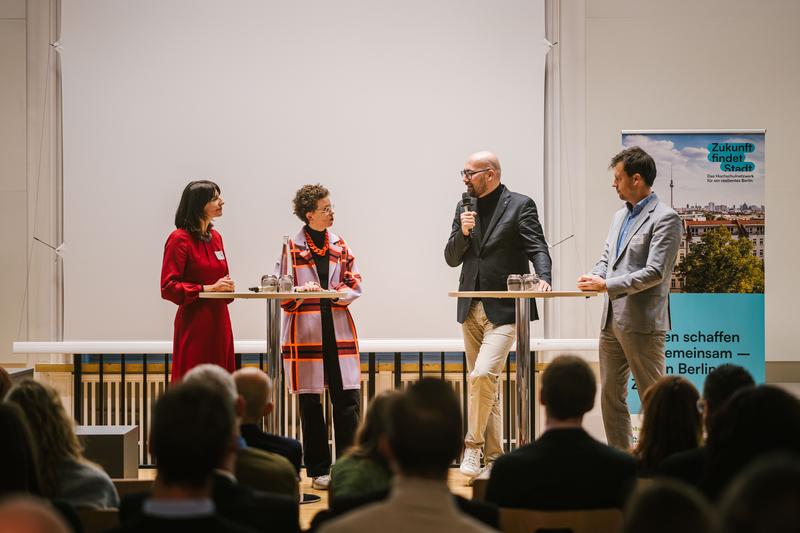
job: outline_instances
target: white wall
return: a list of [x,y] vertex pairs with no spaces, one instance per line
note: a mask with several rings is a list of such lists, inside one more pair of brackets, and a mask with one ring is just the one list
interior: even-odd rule
[[[568,261],[562,261],[558,274],[565,285],[591,266],[600,252],[613,214],[620,202],[612,190],[608,161],[620,148],[621,129],[701,129],[766,128],[766,205],[770,239],[766,252],[766,356],[769,361],[800,360],[796,339],[795,309],[800,293],[793,276],[798,262],[796,205],[800,192],[795,160],[800,110],[797,89],[800,85],[800,33],[796,32],[800,17],[800,4],[792,0],[750,1],[675,1],[593,0],[585,2],[562,1],[562,19],[565,25],[561,41],[564,66],[567,143],[571,174],[561,173],[561,188],[569,186],[573,194],[561,200],[561,223],[574,226],[579,236]],[[591,303],[588,312],[561,309],[562,336],[597,335],[601,301]]]
[[[600,250],[610,217],[618,205],[606,169],[609,156],[619,149],[619,131],[628,128],[767,128],[767,186],[766,197],[770,230],[770,247],[767,253],[767,357],[778,374],[799,378],[792,364],[777,361],[799,358],[792,339],[798,289],[790,276],[798,260],[794,232],[798,228],[793,209],[799,191],[793,165],[795,128],[800,122],[798,55],[800,37],[794,29],[800,17],[796,1],[788,0],[758,2],[717,0],[700,3],[683,0],[668,3],[600,0],[566,0],[562,4],[560,46],[562,66],[564,124],[561,173],[549,183],[562,189],[558,205],[545,207],[557,220],[548,229],[548,236],[576,233],[576,237],[561,247],[554,272],[559,286],[570,287],[577,275],[590,267]],[[571,302],[556,307],[552,316],[556,337],[589,337],[597,335],[599,302]],[[2,273],[10,277],[20,299],[25,276],[19,259],[27,252],[24,215],[0,226],[7,233],[9,257],[16,257],[16,267],[3,265]],[[0,360],[8,361],[11,340],[16,338],[20,308],[11,297],[2,309]],[[50,307],[40,307],[31,311],[31,323],[39,328],[29,338],[50,339]],[[13,191],[12,178],[2,158],[0,174],[3,190]],[[33,280],[31,286],[47,292],[53,282],[52,276]],[[628,74],[639,60],[649,77],[633,78]],[[21,13],[20,0],[4,2],[3,8],[11,7],[14,19]],[[37,148],[33,145],[28,150],[29,183]],[[46,37],[37,41],[29,28],[28,41],[31,48],[47,42]],[[19,70],[16,78],[3,76],[4,83],[23,84]],[[41,112],[36,102],[28,102],[29,117]],[[8,129],[17,140],[26,126]],[[42,84],[30,87],[28,95],[40,94]],[[28,139],[39,139],[39,129],[27,133]],[[31,8],[44,3],[28,1],[29,21]],[[16,202],[9,202],[6,212],[13,209]],[[0,129],[10,123],[0,120]],[[27,196],[32,197],[33,188],[29,186]]]
[[34,234],[45,242],[56,242],[57,186],[55,160],[55,68],[50,43],[55,32],[56,0],[0,0],[0,191],[3,197],[3,208],[0,212],[0,242],[4,243],[0,257],[0,277],[3,281],[3,302],[0,306],[0,363],[23,366],[48,358],[11,354],[11,347],[14,340],[58,338],[56,266],[52,252],[32,239]]
[[[68,0],[64,2],[63,38],[65,173],[65,337],[69,339],[170,339],[175,305],[160,299],[158,285],[163,247],[182,188],[189,178],[207,177],[220,183],[227,207],[218,223],[236,284],[241,291],[272,270],[284,234],[295,235],[301,224],[289,211],[294,191],[305,183],[319,181],[329,187],[338,212],[333,230],[346,238],[357,256],[366,293],[352,308],[361,338],[427,338],[460,337],[453,300],[445,292],[457,288],[458,270],[448,268],[442,256],[456,205],[464,188],[458,174],[468,154],[479,149],[494,149],[502,160],[504,183],[542,203],[543,1],[491,3],[482,0],[414,1],[261,2]],[[234,334],[240,339],[263,337],[264,305],[242,300],[231,305]]]
[[26,111],[25,63],[26,59],[25,30],[25,0],[0,3],[0,81],[0,142],[0,193],[4,197],[5,208],[0,211],[0,239],[5,249],[0,256],[0,270],[2,277],[10,281],[6,288],[7,304],[0,307],[0,360],[10,359],[11,342],[16,338],[25,288],[26,256],[25,233],[18,227],[26,218],[26,192],[27,188],[25,151]]

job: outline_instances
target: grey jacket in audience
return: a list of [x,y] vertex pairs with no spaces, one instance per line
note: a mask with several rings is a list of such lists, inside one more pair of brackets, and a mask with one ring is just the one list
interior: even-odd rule
[[119,504],[119,498],[116,490],[108,474],[99,467],[87,462],[69,459],[63,462],[58,469],[58,487],[55,498],[68,503],[76,508],[117,508]]

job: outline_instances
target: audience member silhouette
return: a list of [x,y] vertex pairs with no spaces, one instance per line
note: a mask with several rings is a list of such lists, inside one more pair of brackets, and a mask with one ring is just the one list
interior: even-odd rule
[[633,487],[636,476],[636,464],[631,455],[596,441],[582,427],[583,416],[594,406],[596,390],[595,376],[588,364],[577,356],[558,356],[548,365],[542,376],[540,398],[546,412],[545,431],[537,440],[500,457],[493,468],[487,488],[486,500],[501,507],[546,510],[621,508]]
[[800,459],[797,455],[779,454],[777,456],[765,457],[754,462],[743,471],[732,484],[722,499],[721,510],[722,533],[795,533],[800,531]]
[[301,443],[297,440],[265,432],[260,429],[259,425],[263,418],[270,415],[275,408],[271,398],[274,392],[272,380],[260,369],[252,367],[247,367],[236,371],[233,375],[238,393],[245,400],[245,406],[240,428],[241,434],[249,446],[280,455],[289,460],[293,465],[298,475],[301,469],[303,449]]
[[699,395],[693,384],[681,376],[663,376],[647,389],[643,396],[643,420],[637,444],[633,452],[636,459],[639,477],[653,477],[664,459],[673,454],[698,448],[702,438],[702,425],[701,414],[698,408]]
[[460,454],[463,442],[460,405],[450,385],[441,380],[425,378],[410,386],[390,407],[390,420],[383,446],[396,473],[391,494],[387,500],[360,508],[322,525],[321,530],[326,533],[348,532],[352,531],[389,533],[412,531],[416,533],[437,532],[456,532],[461,533],[491,531],[487,526],[460,512],[447,486],[448,467]]
[[700,484],[701,489],[712,501],[716,501],[734,477],[755,459],[771,453],[779,452],[800,453],[800,400],[780,388],[768,384],[739,390],[716,415],[710,419],[707,445],[708,463]]
[[[277,454],[247,446],[246,441],[240,438],[238,441],[239,445],[235,459],[229,466],[229,472],[234,475],[238,482],[254,490],[274,494],[284,494],[299,502],[299,487],[296,470],[286,458]],[[223,368],[213,364],[203,364],[193,367],[183,378],[183,382],[205,384],[213,388],[226,397],[233,407],[237,417],[236,433],[240,436],[240,423],[246,407],[245,400],[239,395],[232,375]]]
[[[723,364],[710,372],[706,378],[703,389],[703,397],[699,404],[702,408],[703,424],[707,434],[709,420],[721,409],[734,393],[743,388],[755,386],[755,382],[747,370],[740,366],[731,364]],[[697,448],[673,454],[664,459],[659,466],[657,475],[679,479],[694,486],[698,486],[706,468],[707,460],[706,445]]]
[[379,492],[385,492],[390,488],[392,477],[391,468],[387,458],[380,448],[381,439],[385,437],[392,402],[396,400],[399,394],[394,391],[388,391],[375,397],[370,404],[355,437],[355,443],[342,457],[338,458],[331,471],[331,482],[329,496],[331,503],[338,498],[356,498]]
[[151,495],[143,503],[141,515],[121,525],[115,532],[179,533],[188,532],[252,533],[256,531],[232,522],[218,515],[211,497],[213,473],[228,452],[236,447],[236,421],[232,403],[205,385],[184,383],[171,387],[156,403],[153,410],[150,439],[150,445],[158,471]]
[[83,458],[80,445],[74,429],[74,423],[67,414],[56,390],[49,385],[31,380],[25,380],[13,387],[9,393],[6,401],[19,405],[24,412],[34,440],[39,446],[41,492],[46,497],[58,499],[76,507],[89,508],[107,508],[118,507],[119,501],[115,487],[105,471]]
[[697,489],[676,480],[654,480],[633,494],[625,508],[623,533],[716,533],[716,517],[711,506],[705,498]]

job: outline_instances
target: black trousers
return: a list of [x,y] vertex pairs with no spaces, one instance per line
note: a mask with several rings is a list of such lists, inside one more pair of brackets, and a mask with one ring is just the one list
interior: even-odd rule
[[[360,390],[344,390],[338,358],[335,334],[330,306],[326,305],[321,307],[323,362],[325,378],[332,405],[337,457],[352,445],[360,418]],[[300,411],[304,440],[304,460],[308,477],[318,477],[329,473],[332,461],[327,436],[327,429],[324,417],[324,407],[321,400],[324,396],[317,394],[299,394]]]

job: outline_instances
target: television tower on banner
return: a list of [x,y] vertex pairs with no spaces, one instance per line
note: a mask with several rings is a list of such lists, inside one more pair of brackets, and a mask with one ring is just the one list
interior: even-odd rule
[[669,165],[670,171],[670,186],[669,184],[670,190],[670,206],[673,210],[674,208],[674,194],[673,196],[674,188],[674,184],[672,176],[672,164]]

